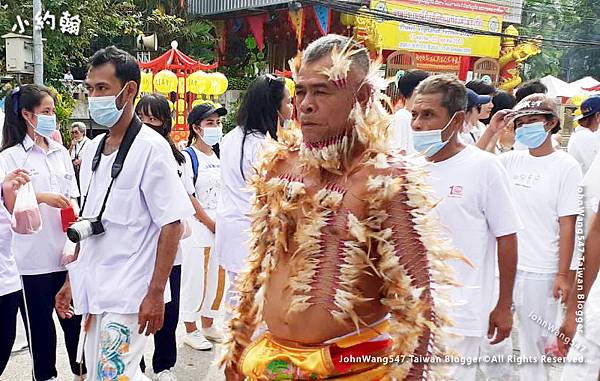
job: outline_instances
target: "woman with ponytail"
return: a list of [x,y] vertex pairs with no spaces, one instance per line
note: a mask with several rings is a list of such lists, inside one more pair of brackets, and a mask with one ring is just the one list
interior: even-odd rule
[[[219,267],[218,262],[212,251],[214,241],[216,209],[221,188],[220,162],[212,147],[219,143],[222,135],[219,119],[227,113],[226,109],[211,102],[207,102],[194,107],[188,116],[189,135],[188,146],[185,150],[187,173],[191,174],[195,189],[195,194],[201,206],[192,225],[192,238],[184,242],[182,276],[182,292],[181,315],[186,327],[185,344],[197,350],[210,350],[214,346],[210,341],[221,342],[222,335],[213,325],[213,320],[217,315],[221,307],[225,288],[225,271]],[[201,320],[201,330],[197,325],[197,320]]]
[[[29,348],[32,355],[34,380],[52,380],[57,377],[56,360],[56,333],[53,315],[56,295],[64,283],[67,275],[65,249],[67,238],[61,216],[61,209],[69,210],[79,192],[68,150],[50,138],[56,132],[55,95],[45,86],[29,84],[16,88],[5,100],[5,115],[0,161],[6,173],[22,168],[28,172],[38,201],[41,219],[41,230],[35,234],[23,234],[13,233],[11,246],[22,281],[20,308],[28,333]],[[70,319],[58,318],[63,331],[71,369],[77,380],[82,380],[86,370],[76,361],[81,319],[80,315]]]
[[[175,333],[179,318],[181,277],[182,261],[182,248],[181,243],[169,278],[171,294],[171,301],[165,305],[164,320],[163,326],[154,336],[154,354],[152,360],[153,370],[159,381],[171,381],[176,379],[172,370],[176,364],[177,354],[176,337]],[[198,204],[193,195],[194,191],[190,178],[185,175],[185,156],[177,148],[170,135],[172,128],[172,120],[169,102],[163,95],[155,93],[143,96],[136,105],[136,113],[142,122],[156,131],[168,142],[177,165],[178,173],[187,192],[194,205]],[[142,370],[145,371],[145,363],[142,357]]]

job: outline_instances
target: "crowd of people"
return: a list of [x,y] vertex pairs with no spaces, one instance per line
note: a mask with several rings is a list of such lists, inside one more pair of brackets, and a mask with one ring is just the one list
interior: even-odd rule
[[[0,156],[0,325],[0,375],[10,359],[19,310],[26,328],[34,380],[57,380],[56,359],[57,333],[52,313],[57,312],[74,379],[146,381],[144,352],[150,334],[155,342],[151,366],[158,381],[176,380],[177,342],[175,331],[181,320],[185,326],[184,345],[207,352],[221,343],[226,380],[315,379],[363,380],[422,379],[475,380],[478,367],[488,380],[515,380],[514,363],[522,380],[548,380],[548,363],[566,356],[562,379],[596,380],[600,370],[600,346],[597,322],[600,287],[595,280],[600,263],[600,217],[581,228],[577,217],[598,212],[598,195],[581,186],[600,179],[600,95],[585,100],[565,152],[561,147],[561,114],[540,81],[525,82],[512,95],[478,79],[464,84],[454,77],[411,70],[395,79],[402,107],[391,115],[378,67],[361,45],[345,37],[330,34],[313,42],[290,64],[297,90],[292,97],[284,79],[262,74],[248,87],[237,114],[237,126],[223,137],[224,106],[211,102],[199,103],[188,113],[189,140],[182,151],[171,138],[172,118],[168,100],[161,93],[139,96],[140,68],[132,55],[111,46],[92,55],[85,81],[91,118],[109,132],[89,140],[84,123],[72,123],[70,150],[51,138],[56,132],[55,93],[41,85],[21,85],[6,97]],[[517,326],[520,360],[514,362],[511,332]],[[576,276],[585,239],[585,270]],[[584,307],[585,330],[577,331]]]

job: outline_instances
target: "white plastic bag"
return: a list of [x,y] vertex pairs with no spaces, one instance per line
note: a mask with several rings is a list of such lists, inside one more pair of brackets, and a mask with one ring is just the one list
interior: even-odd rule
[[11,226],[13,231],[19,234],[33,234],[39,232],[42,227],[42,223],[41,216],[35,193],[31,181],[21,187],[17,192],[17,194],[12,216]]
[[180,240],[183,240],[189,238],[192,234],[192,226],[189,220],[187,219],[183,219],[182,221],[181,219],[182,233]]

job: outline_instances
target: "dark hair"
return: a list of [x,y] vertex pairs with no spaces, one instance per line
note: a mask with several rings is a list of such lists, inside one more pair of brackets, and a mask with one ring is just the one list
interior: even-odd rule
[[421,82],[429,76],[427,72],[420,70],[411,70],[407,72],[402,76],[398,79],[397,86],[398,90],[402,96],[406,99],[410,98],[412,96],[415,89]]
[[468,82],[465,86],[470,89],[474,91],[479,95],[494,95],[496,92],[496,88],[482,80],[473,80]]
[[561,123],[560,118],[557,117],[553,115],[549,115],[547,114],[543,117],[548,121],[555,120],[557,121],[557,125],[555,127],[554,126],[550,132],[553,135],[560,132],[561,130]]
[[50,96],[57,104],[57,99],[54,93],[48,88],[42,85],[30,84],[15,88],[6,98],[5,103],[5,116],[3,128],[3,139],[0,151],[7,149],[23,142],[27,133],[27,123],[23,117],[21,112],[23,109],[32,112],[34,108],[40,105],[42,101],[45,97]]
[[162,122],[162,126],[158,132],[166,139],[170,146],[173,154],[178,164],[183,164],[185,161],[185,156],[177,148],[170,135],[172,127],[172,123],[170,107],[167,99],[163,95],[156,93],[145,95],[140,99],[136,107],[136,114],[152,115],[157,118]]
[[266,135],[268,133],[273,139],[277,140],[277,129],[280,106],[285,94],[285,80],[282,78],[277,78],[267,74],[257,78],[252,82],[247,90],[237,113],[237,124],[242,128],[243,136],[241,147],[240,166],[240,170],[243,178],[245,179],[242,165],[244,154],[244,145],[247,135],[254,134]]
[[515,94],[516,102],[519,103],[523,99],[528,96],[532,94],[539,94],[537,93],[546,94],[548,91],[548,89],[540,80],[536,79],[537,80],[532,80],[525,82],[518,87]]
[[484,124],[489,124],[492,117],[498,112],[502,110],[511,109],[516,105],[516,101],[514,96],[504,91],[500,90],[492,97],[493,107],[489,118],[483,121]]
[[123,86],[130,81],[134,81],[137,85],[137,91],[139,92],[141,77],[141,72],[137,62],[133,56],[125,51],[117,48],[114,46],[110,46],[96,52],[89,60],[89,69],[95,68],[102,65],[109,63],[113,64],[115,68],[115,73],[121,84]]

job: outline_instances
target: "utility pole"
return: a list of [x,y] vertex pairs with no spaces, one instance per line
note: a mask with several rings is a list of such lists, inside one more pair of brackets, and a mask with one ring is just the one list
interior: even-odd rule
[[42,5],[41,0],[33,0],[33,48],[34,70],[34,83],[36,84],[43,85],[44,81],[43,76],[43,52],[42,29],[40,28],[36,28],[36,17],[41,15],[42,9]]

